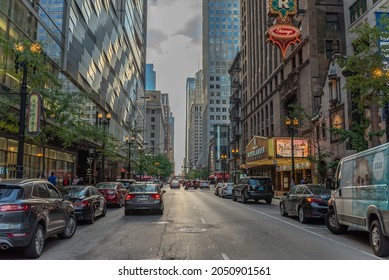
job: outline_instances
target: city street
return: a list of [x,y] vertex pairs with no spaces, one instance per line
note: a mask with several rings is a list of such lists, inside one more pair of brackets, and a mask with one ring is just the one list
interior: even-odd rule
[[[141,260],[145,259],[180,260],[253,260],[257,259],[268,260],[369,260],[380,259],[372,254],[367,233],[350,229],[346,234],[337,236],[330,233],[322,220],[302,225],[296,217],[281,217],[278,207],[278,199],[274,199],[272,205],[266,205],[265,202],[243,204],[239,201],[234,203],[231,199],[223,199],[214,195],[213,190],[175,190],[165,187],[165,211],[162,216],[155,213],[141,212],[128,216],[124,216],[124,208],[109,208],[106,217],[98,218],[93,225],[80,223],[74,236],[70,240],[48,239],[40,260],[99,260],[103,259],[120,260]],[[20,249],[0,251],[0,259],[25,259]]]

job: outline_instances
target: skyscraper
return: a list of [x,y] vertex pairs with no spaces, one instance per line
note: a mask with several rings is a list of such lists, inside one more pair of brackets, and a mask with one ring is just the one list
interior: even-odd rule
[[185,148],[184,169],[184,173],[188,172],[189,164],[189,152],[188,148],[189,144],[188,139],[189,135],[190,119],[190,108],[195,92],[195,86],[196,86],[195,82],[196,82],[194,77],[188,77],[186,83],[186,111],[185,132]]
[[154,65],[152,64],[146,64],[146,90],[156,90],[156,71],[154,71]]
[[[230,85],[230,78],[228,72],[230,65],[233,61],[236,54],[239,50],[240,42],[240,1],[224,0],[220,1],[204,0],[203,3],[203,95],[204,102],[202,112],[203,116],[203,143],[201,159],[203,166],[207,166],[209,160],[219,159],[221,152],[215,152],[215,158],[211,159],[208,157],[209,153],[209,144],[214,135],[215,127],[229,125],[229,107]],[[215,147],[216,151],[220,151],[220,147]]]

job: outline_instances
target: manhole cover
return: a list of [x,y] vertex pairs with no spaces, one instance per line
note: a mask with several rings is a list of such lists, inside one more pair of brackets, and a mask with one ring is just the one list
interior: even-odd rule
[[180,228],[179,231],[183,232],[192,233],[204,232],[207,230],[203,228]]

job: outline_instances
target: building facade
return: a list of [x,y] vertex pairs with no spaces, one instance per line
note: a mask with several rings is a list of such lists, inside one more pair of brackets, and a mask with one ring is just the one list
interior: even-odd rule
[[152,64],[146,64],[146,90],[156,90],[156,72],[154,69],[154,65]]
[[[214,128],[221,126],[229,126],[229,113],[230,79],[228,70],[238,51],[240,46],[240,1],[225,0],[221,1],[205,0],[203,3],[203,66],[203,92],[204,100],[202,112],[203,116],[202,124],[203,142],[201,161],[202,166],[209,166],[209,145],[215,133]],[[211,160],[220,161],[219,157]]]

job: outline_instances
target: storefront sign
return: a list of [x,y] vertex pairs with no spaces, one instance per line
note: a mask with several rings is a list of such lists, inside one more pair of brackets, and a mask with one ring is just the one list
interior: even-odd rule
[[[287,158],[292,157],[292,151],[291,138],[280,138],[276,139],[276,157],[281,158]],[[294,157],[308,157],[309,154],[308,141],[307,139],[294,139],[293,148],[294,146],[293,153]]]
[[40,130],[40,123],[41,109],[40,111],[41,105],[41,98],[40,94],[36,93],[32,93],[29,95],[28,114],[28,133],[35,135],[39,134]]
[[268,139],[265,137],[258,136],[254,136],[246,147],[246,162],[250,162],[262,159],[267,159],[269,155],[268,154]]
[[297,9],[298,5],[297,0],[269,0],[269,15],[272,16],[280,17],[283,21],[286,21],[288,17],[292,17],[297,14]]
[[251,157],[261,155],[265,153],[266,151],[265,147],[261,147],[257,149],[248,153],[247,152],[247,157]]

